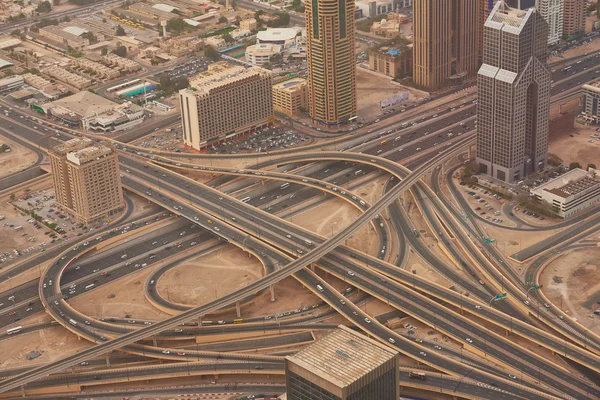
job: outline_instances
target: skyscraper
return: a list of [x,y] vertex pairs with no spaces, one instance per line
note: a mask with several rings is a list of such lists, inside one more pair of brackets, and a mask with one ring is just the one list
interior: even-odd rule
[[343,326],[339,326],[337,330],[297,353],[285,358],[287,400],[397,400],[399,396],[399,353],[390,347]]
[[562,37],[563,29],[563,12],[565,4],[565,0],[505,0],[506,4],[514,8],[525,10],[532,7],[536,7],[540,14],[544,19],[548,25],[548,44],[550,45],[558,43]]
[[413,72],[413,81],[430,91],[434,91],[461,81],[476,74],[479,66],[479,32],[481,21],[481,0],[413,0],[413,35],[414,39]]
[[60,208],[80,221],[86,223],[99,220],[116,212],[124,207],[123,196],[119,172],[117,154],[110,148],[103,145],[95,144],[89,138],[74,138],[50,149],[49,154],[57,204]]
[[332,127],[349,122],[355,119],[357,113],[356,80],[355,33],[354,19],[355,5],[354,0],[314,0],[305,3],[307,40],[308,90],[308,113],[315,123]]
[[564,0],[563,23],[563,33],[570,36],[580,32],[585,32],[585,0]]
[[534,7],[524,11],[510,7],[503,2],[498,2],[484,25],[484,54],[483,63],[478,74],[478,93],[477,160],[480,171],[500,180],[511,183],[519,180],[529,173],[546,166],[547,159],[550,94],[550,75],[546,65],[547,51],[547,24]]

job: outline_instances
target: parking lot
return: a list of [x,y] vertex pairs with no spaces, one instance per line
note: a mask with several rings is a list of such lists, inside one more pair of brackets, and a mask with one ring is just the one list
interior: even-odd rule
[[161,78],[167,76],[172,78],[185,77],[189,78],[207,69],[209,62],[203,57],[198,56],[194,57],[182,64],[177,65],[170,69],[159,73],[154,75],[149,78],[159,83]]
[[279,127],[277,128],[264,128],[247,136],[243,139],[233,139],[213,146],[209,149],[209,153],[216,154],[256,153],[279,149],[285,149],[305,142],[309,139],[303,135],[284,128]]
[[134,142],[135,145],[145,148],[157,149],[161,150],[179,152],[181,151],[180,145],[183,143],[182,139],[182,135],[181,128],[177,129],[169,129],[170,132],[165,131],[167,130],[160,131],[144,138],[144,140]]

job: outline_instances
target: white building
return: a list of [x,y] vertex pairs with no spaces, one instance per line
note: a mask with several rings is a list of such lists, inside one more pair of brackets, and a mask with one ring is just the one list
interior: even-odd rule
[[7,78],[1,79],[0,80],[0,93],[1,93],[15,89],[23,85],[24,81],[23,77],[16,75],[17,76],[12,76]]
[[577,168],[542,185],[530,190],[530,194],[538,199],[551,205],[556,213],[563,218],[571,216],[600,201],[600,170],[590,168],[587,172],[581,169]]
[[600,80],[596,80],[583,85],[584,98],[583,117],[587,120],[596,123],[600,123]]
[[271,57],[277,54],[281,54],[283,47],[280,45],[261,43],[263,44],[259,44],[248,46],[246,49],[245,57],[247,62],[257,66],[262,66],[270,62]]
[[537,0],[537,8],[548,25],[548,44],[550,45],[558,43],[562,37],[563,27],[563,20],[564,0]]
[[402,8],[412,7],[412,0],[357,0],[355,3],[356,7],[362,11],[362,17],[367,17],[372,18],[378,15],[385,14],[398,10]]
[[301,43],[302,39],[302,28],[292,27],[294,28],[271,28],[257,32],[257,44],[270,44],[283,46],[283,48],[288,48]]

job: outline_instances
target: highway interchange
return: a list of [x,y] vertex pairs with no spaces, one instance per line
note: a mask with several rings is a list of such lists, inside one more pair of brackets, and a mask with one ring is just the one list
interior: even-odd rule
[[[390,224],[405,224],[399,242],[415,244],[404,215],[396,200],[406,190],[425,191],[429,188],[418,180],[442,163],[462,153],[464,146],[472,142],[474,99],[465,99],[461,104],[405,121],[369,128],[372,132],[357,131],[349,138],[338,139],[336,149],[347,152],[291,155],[259,164],[247,172],[223,171],[229,178],[215,179],[212,184],[223,192],[190,182],[157,164],[145,168],[151,156],[133,157],[125,152],[121,154],[122,170],[135,168],[135,173],[123,175],[124,185],[130,190],[189,220],[184,237],[178,229],[165,229],[156,238],[147,238],[142,245],[126,251],[135,257],[145,258],[157,239],[165,247],[156,253],[155,263],[169,256],[169,244],[179,241],[186,244],[207,239],[207,231],[254,254],[265,266],[266,276],[252,285],[201,307],[193,308],[167,320],[136,327],[105,321],[91,321],[79,334],[102,344],[66,359],[5,380],[0,387],[4,390],[80,363],[92,356],[128,345],[128,351],[172,359],[216,356],[210,352],[191,352],[183,356],[147,345],[131,344],[154,335],[177,336],[180,326],[209,312],[243,301],[258,290],[267,289],[283,277],[292,274],[356,326],[383,341],[393,338],[400,352],[455,377],[468,376],[476,381],[460,390],[485,397],[500,389],[522,398],[552,398],[564,392],[573,398],[600,398],[596,388],[516,346],[485,328],[421,294],[438,295],[456,306],[468,304],[468,312],[476,314],[477,306],[500,326],[523,329],[520,334],[554,337],[522,321],[536,316],[520,304],[524,286],[507,275],[505,285],[512,281],[511,304],[500,304],[501,313],[486,306],[490,286],[499,288],[499,264],[490,265],[471,241],[461,240],[458,247],[449,247],[454,257],[484,270],[480,272],[490,284],[483,291],[468,277],[456,278],[477,300],[446,290],[383,261],[392,239],[387,221],[382,228],[377,217],[386,209],[394,217]],[[495,371],[477,370],[437,354],[429,348],[425,357],[421,353],[425,347],[391,331],[377,322],[364,320],[369,317],[304,266],[313,263],[349,282],[348,270],[353,272],[352,284],[439,329],[458,340],[473,336],[473,343],[464,343],[465,348],[473,347],[519,372],[544,382],[545,390],[527,381],[514,382]],[[47,311],[68,328],[75,330],[67,322],[70,316],[86,319],[71,309],[62,297],[74,280],[79,288],[102,279],[111,280],[128,273],[118,251],[104,260],[100,269],[111,274],[107,277],[89,263],[72,263],[62,275],[63,266],[87,247],[82,245],[76,250],[67,250],[45,274],[37,287]],[[328,239],[319,237],[275,216],[294,204],[319,196],[324,192],[344,197],[363,213],[353,224]],[[352,191],[352,180],[389,172],[397,177],[384,197],[370,207],[363,206]],[[374,257],[357,253],[341,245],[348,236],[368,222],[375,227],[383,253]],[[585,338],[586,350],[564,340],[565,355],[597,370],[598,340],[592,336]],[[252,186],[254,179],[272,180],[275,176],[257,178],[260,169],[269,175],[273,167],[280,164],[281,179],[296,177],[299,181],[283,190],[279,186],[281,181],[258,188]],[[442,204],[441,199],[422,211],[433,225],[430,207],[451,227],[452,208]],[[34,144],[39,133],[16,124],[14,133]],[[232,190],[252,196],[247,205],[227,195]],[[580,83],[567,81],[554,88],[554,93],[559,94]],[[544,322],[558,331],[566,329],[557,318],[549,318]],[[459,225],[440,235],[461,239]],[[177,171],[183,162],[155,159]],[[403,170],[387,160],[404,162],[413,171]],[[433,377],[425,386],[444,387],[443,377],[438,383]],[[27,300],[34,297],[33,285],[23,292]],[[61,294],[58,284],[47,286],[50,276],[64,288]],[[185,327],[185,332],[197,330],[201,332],[209,327]],[[598,64],[591,58],[583,66],[593,67]],[[571,79],[585,79],[592,71]],[[266,363],[267,358],[258,358],[252,362]],[[323,284],[324,292],[315,290],[317,284]],[[185,155],[162,154],[180,159]],[[205,166],[209,173],[216,173],[215,168]],[[241,329],[246,327],[231,324],[230,328]],[[195,161],[202,161],[207,156],[197,156]],[[307,246],[305,240],[311,240],[314,246]],[[544,309],[543,314],[556,312]],[[248,176],[242,180],[234,176]],[[459,326],[466,323],[468,330]],[[444,264],[434,260],[433,265]]]

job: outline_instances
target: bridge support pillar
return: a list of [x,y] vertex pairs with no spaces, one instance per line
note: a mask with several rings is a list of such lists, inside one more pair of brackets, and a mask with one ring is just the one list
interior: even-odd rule
[[157,342],[156,337],[153,337],[152,339],[153,345],[154,347],[158,347],[157,344]]
[[271,285],[270,288],[271,300],[272,302],[276,301],[275,294],[274,285]]
[[111,364],[110,366],[110,357],[108,353],[106,354],[105,355],[106,367],[109,368],[110,368]]
[[202,320],[203,316],[199,316],[198,319],[198,326],[202,326]]
[[509,337],[508,336],[510,335],[510,331],[506,329],[505,330],[505,336]]
[[241,313],[240,304],[238,300],[236,303],[236,312],[237,318],[240,318],[241,317]]
[[310,268],[313,273],[315,272],[315,263],[311,263]]
[[22,384],[20,388],[21,390],[21,394],[23,398],[26,398],[27,396],[26,397],[25,386],[23,385]]

